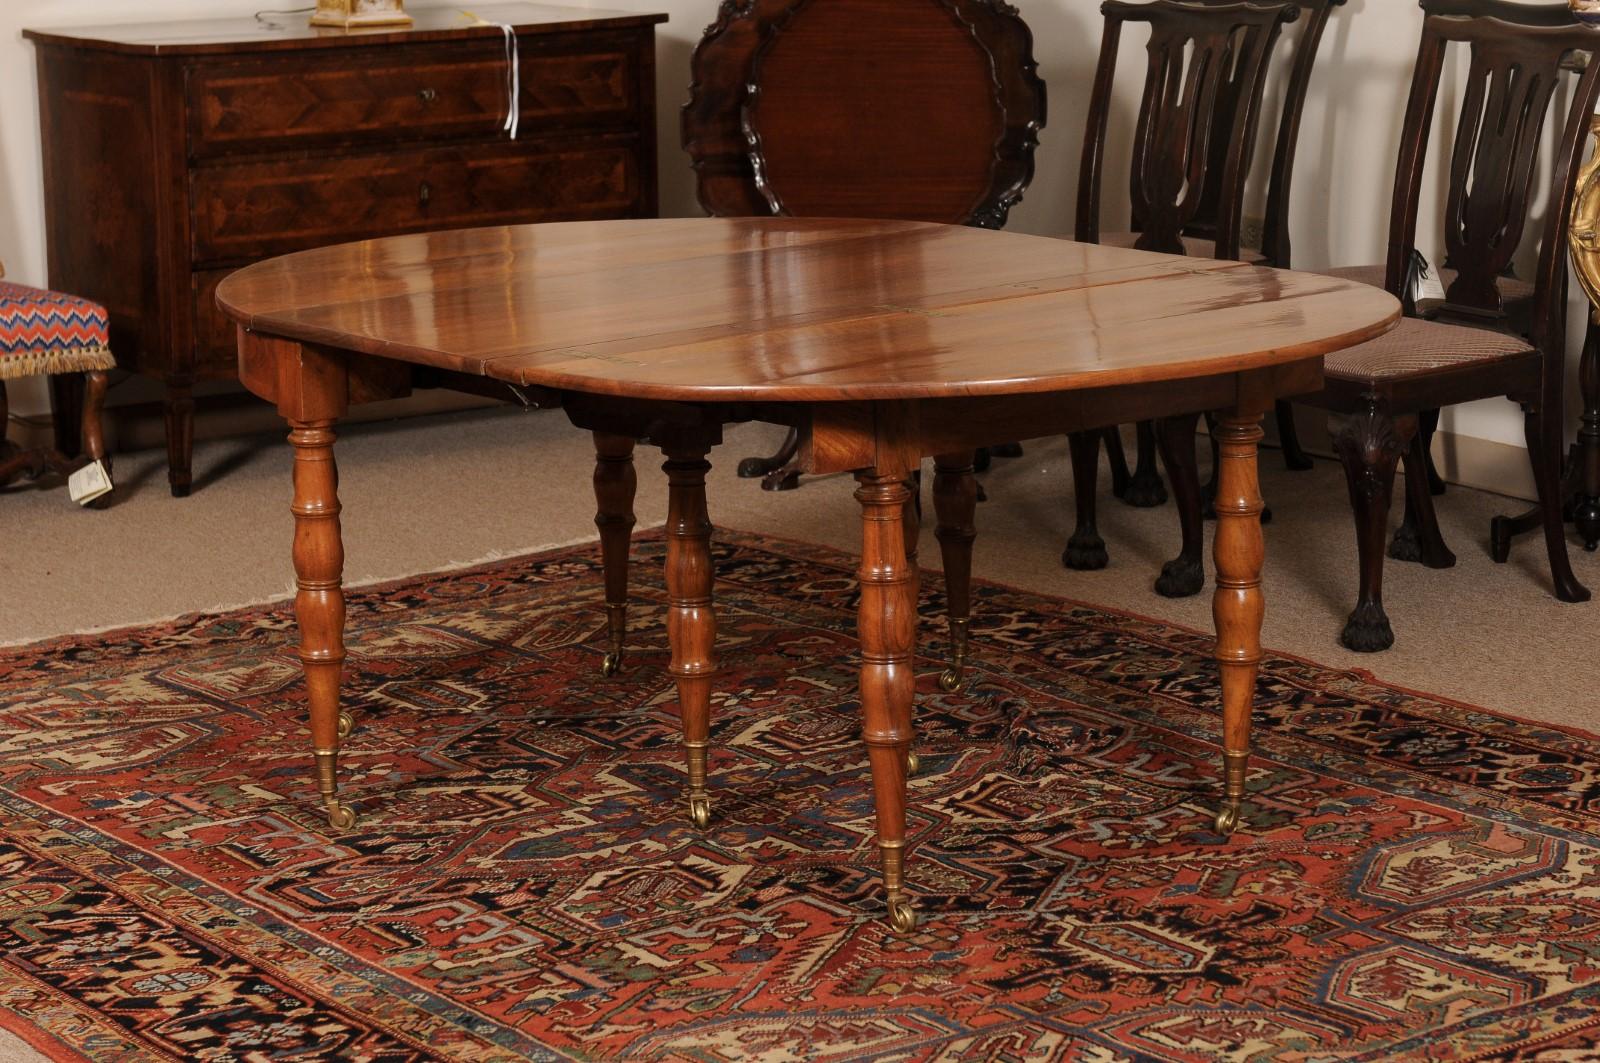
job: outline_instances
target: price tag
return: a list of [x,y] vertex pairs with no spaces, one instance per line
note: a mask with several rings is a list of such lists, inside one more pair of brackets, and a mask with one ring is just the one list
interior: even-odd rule
[[1410,267],[1410,295],[1413,302],[1443,302],[1447,296],[1442,282],[1428,260],[1419,252],[1413,250]]
[[112,491],[113,487],[110,475],[102,461],[96,460],[80,468],[69,477],[68,485],[69,495],[74,502],[85,506]]

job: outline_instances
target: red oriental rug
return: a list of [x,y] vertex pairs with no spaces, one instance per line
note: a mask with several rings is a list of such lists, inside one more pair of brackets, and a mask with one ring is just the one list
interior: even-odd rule
[[923,925],[898,939],[883,924],[855,699],[853,560],[826,550],[733,534],[717,544],[723,669],[715,702],[714,825],[702,834],[687,823],[664,631],[659,539],[641,543],[629,668],[610,682],[598,678],[604,623],[595,550],[571,549],[353,594],[348,688],[359,726],[346,747],[345,780],[362,821],[352,833],[331,835],[314,797],[291,615],[282,604],[7,651],[0,663],[0,1022],[54,1057],[102,1060],[451,1060],[560,1059],[1448,1060],[1600,1058],[1600,745],[1591,737],[1518,721],[1284,656],[1266,660],[1247,823],[1229,842],[1208,830],[1219,753],[1208,635],[989,584],[977,588],[974,688],[954,697],[937,691],[939,581],[924,580],[926,673],[917,693],[923,773],[911,785],[912,882]]

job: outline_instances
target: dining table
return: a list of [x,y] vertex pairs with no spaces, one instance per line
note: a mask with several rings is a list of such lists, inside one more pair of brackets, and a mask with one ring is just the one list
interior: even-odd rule
[[897,932],[917,925],[906,877],[907,774],[911,767],[917,618],[916,513],[910,483],[932,457],[938,538],[947,574],[952,657],[965,658],[975,503],[973,453],[984,446],[1215,410],[1220,438],[1214,600],[1222,743],[1220,799],[1212,822],[1224,836],[1238,824],[1249,781],[1250,724],[1261,651],[1264,543],[1257,466],[1262,416],[1279,400],[1321,388],[1323,355],[1376,338],[1397,323],[1400,305],[1381,289],[1323,276],[982,229],[903,221],[774,218],[621,220],[478,228],[377,239],[295,253],[241,268],[217,287],[217,304],[237,324],[240,380],[287,420],[293,457],[295,607],[317,790],[334,829],[353,827],[355,812],[338,794],[338,753],[354,721],[341,706],[345,610],[335,428],[353,405],[440,387],[563,412],[576,428],[594,433],[596,503],[606,587],[604,672],[622,664],[637,445],[656,446],[665,456],[667,629],[683,737],[689,817],[703,830],[712,822],[708,759],[712,694],[717,678],[712,530],[705,497],[709,457],[727,425],[763,421],[797,430],[804,473],[852,473],[859,510],[859,695],[886,914]]

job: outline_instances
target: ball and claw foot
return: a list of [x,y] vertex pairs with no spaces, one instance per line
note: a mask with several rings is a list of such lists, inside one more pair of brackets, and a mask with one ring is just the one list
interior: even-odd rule
[[1098,534],[1077,532],[1072,537],[1062,555],[1061,561],[1064,567],[1077,571],[1094,571],[1106,568],[1109,563],[1109,556],[1104,541]]
[[352,732],[354,727],[354,721],[352,716],[349,712],[341,710],[338,715],[337,728],[337,736],[342,740],[348,738]]
[[1160,476],[1154,473],[1140,474],[1136,473],[1130,480],[1124,493],[1121,497],[1123,502],[1135,508],[1154,508],[1164,505],[1168,500],[1168,492]]
[[690,801],[690,819],[696,828],[703,830],[708,828],[711,820],[711,811],[709,798],[704,796],[691,796]]
[[1239,825],[1242,811],[1242,799],[1225,799],[1215,816],[1213,824],[1216,833],[1225,837],[1231,837]]
[[897,934],[907,934],[913,931],[917,925],[917,917],[915,911],[907,900],[902,896],[892,894],[887,901],[887,912],[888,922],[892,931]]
[[918,754],[914,752],[907,752],[905,762],[906,773],[908,777],[914,777],[920,772],[920,760]]
[[330,827],[340,831],[352,829],[356,824],[357,818],[353,810],[348,806],[334,800],[327,805]]
[[1171,599],[1190,597],[1200,593],[1205,584],[1205,571],[1203,562],[1198,560],[1191,561],[1180,557],[1165,564],[1155,584],[1155,590],[1159,595]]
[[611,678],[620,672],[622,659],[620,653],[614,651],[605,653],[600,670],[602,677]]
[[1394,644],[1394,635],[1388,618],[1380,605],[1369,603],[1360,605],[1351,613],[1341,636],[1341,643],[1350,650],[1363,653],[1380,652],[1388,649]]
[[1403,523],[1394,533],[1388,551],[1388,557],[1394,560],[1413,563],[1421,563],[1423,559],[1421,540],[1415,528]]

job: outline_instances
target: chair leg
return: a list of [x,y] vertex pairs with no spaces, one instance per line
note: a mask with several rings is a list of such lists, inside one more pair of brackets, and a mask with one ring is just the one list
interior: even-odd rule
[[1178,511],[1182,535],[1182,547],[1178,556],[1165,564],[1155,584],[1156,593],[1168,598],[1188,597],[1199,593],[1206,583],[1203,559],[1204,539],[1201,493],[1195,450],[1198,413],[1157,421],[1156,427],[1161,459],[1166,470]]
[[1369,396],[1365,409],[1332,425],[1335,449],[1343,464],[1356,525],[1360,565],[1359,601],[1346,622],[1340,641],[1355,652],[1374,652],[1389,649],[1395,638],[1382,602],[1384,544],[1397,462],[1417,430],[1415,416],[1394,417],[1377,396]]
[[1128,505],[1140,508],[1152,508],[1165,504],[1168,499],[1168,493],[1156,465],[1157,448],[1155,427],[1151,421],[1140,421],[1137,426],[1137,444],[1136,465],[1125,493],[1120,496]]
[[1112,477],[1111,491],[1113,496],[1120,499],[1125,497],[1128,493],[1131,476],[1120,431],[1115,427],[1109,427],[1097,434],[1103,439],[1106,446]]
[[965,682],[968,658],[972,548],[975,540],[976,483],[971,452],[937,456],[933,493],[937,520],[936,531],[945,572],[947,615],[951,656],[938,684],[950,694],[961,690]]
[[1437,408],[1423,411],[1418,416],[1419,433],[1422,437],[1422,450],[1425,462],[1426,477],[1432,496],[1443,496],[1447,490],[1447,485],[1438,471],[1433,459],[1431,449],[1431,441],[1438,428],[1441,411]]
[[1299,440],[1292,404],[1286,400],[1278,400],[1275,405],[1275,413],[1279,439],[1285,466],[1291,471],[1309,471],[1315,466],[1313,460],[1304,450]]
[[1583,410],[1581,425],[1578,434],[1578,450],[1575,472],[1577,492],[1572,504],[1574,523],[1583,541],[1585,549],[1592,552],[1600,547],[1600,324],[1592,319],[1588,328],[1579,371]]
[[1403,521],[1391,540],[1387,556],[1398,561],[1420,563],[1431,569],[1446,569],[1455,566],[1456,558],[1443,539],[1438,523],[1427,476],[1427,462],[1423,436],[1420,429],[1412,440],[1403,459],[1405,472],[1405,508]]
[[800,442],[798,430],[791,428],[777,451],[768,457],[753,457],[742,460],[737,467],[737,476],[748,479],[759,478],[763,479],[762,488],[769,491],[782,491],[793,490],[799,486],[799,470],[791,465],[797,454]]
[[1101,432],[1081,432],[1068,435],[1073,471],[1076,526],[1062,555],[1062,564],[1069,569],[1083,571],[1104,569],[1110,563],[1105,544],[1097,530],[1097,501],[1096,494]]
[[1536,506],[1518,518],[1495,517],[1491,526],[1491,555],[1496,562],[1503,563],[1508,559],[1511,539],[1517,534],[1539,524],[1544,530],[1555,596],[1563,602],[1582,602],[1590,600],[1590,592],[1576,577],[1571,567],[1562,513],[1561,478],[1562,437],[1559,418],[1545,418],[1539,405],[1525,406],[1525,434],[1539,498]]
[[601,664],[601,676],[610,677],[619,673],[624,660],[627,619],[631,534],[636,521],[634,507],[637,479],[633,458],[636,443],[631,437],[595,432],[593,438],[596,454],[593,484],[597,505],[595,521],[600,534],[607,621],[607,649]]
[[1016,442],[1008,442],[992,446],[988,449],[993,457],[1010,458],[1018,458],[1023,456],[1024,452],[1022,445]]

